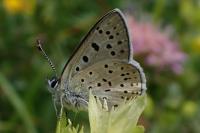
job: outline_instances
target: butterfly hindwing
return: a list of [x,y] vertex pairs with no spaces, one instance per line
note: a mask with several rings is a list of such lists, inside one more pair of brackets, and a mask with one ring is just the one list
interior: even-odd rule
[[123,61],[121,61],[116,59],[112,59],[110,60],[106,60],[98,62],[88,67],[72,78],[73,84],[71,84],[72,89],[73,88],[77,88],[79,89],[75,91],[79,91],[88,93],[89,90],[92,90],[93,94],[99,97],[101,100],[105,98],[108,102],[108,106],[110,107],[118,104],[126,99],[129,99],[139,94],[141,94],[142,83],[143,83],[140,70],[136,68],[133,64],[129,64]]

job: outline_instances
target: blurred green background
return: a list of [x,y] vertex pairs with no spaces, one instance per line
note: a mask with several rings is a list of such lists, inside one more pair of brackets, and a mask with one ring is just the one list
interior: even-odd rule
[[[37,38],[44,40],[44,48],[55,63],[58,71],[60,73],[72,52],[82,38],[102,15],[116,7],[122,10],[126,15],[135,54],[134,58],[140,62],[146,74],[148,90],[148,103],[144,112],[139,121],[144,126],[147,133],[175,133],[179,132],[186,133],[200,133],[200,89],[199,85],[200,81],[200,0],[195,0],[120,0],[61,0],[57,1],[53,0],[1,0],[0,3],[0,132],[8,132],[15,133],[28,132],[32,133],[37,132],[55,132],[56,121],[56,117],[50,93],[48,93],[47,86],[45,78],[51,76],[52,72],[48,64],[34,46]],[[86,113],[72,112],[68,114],[75,123],[81,123],[88,124]]]

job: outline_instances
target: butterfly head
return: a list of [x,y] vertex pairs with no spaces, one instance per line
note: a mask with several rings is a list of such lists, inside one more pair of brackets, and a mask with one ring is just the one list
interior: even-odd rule
[[55,93],[55,92],[57,89],[59,85],[59,79],[55,76],[54,75],[51,79],[47,79],[48,84],[49,88],[49,90],[51,93]]
[[48,82],[49,87],[53,89],[56,89],[58,87],[59,81],[57,77],[56,76],[52,77],[52,78],[47,80]]

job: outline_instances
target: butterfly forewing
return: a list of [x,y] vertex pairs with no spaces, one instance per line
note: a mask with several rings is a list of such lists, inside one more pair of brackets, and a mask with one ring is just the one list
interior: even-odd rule
[[118,10],[113,10],[107,14],[93,27],[85,38],[84,38],[79,47],[74,54],[71,59],[67,64],[64,70],[62,75],[62,79],[71,81],[70,80],[71,78],[80,71],[93,64],[102,60],[109,59],[117,59],[121,60],[126,61],[128,62],[129,56],[129,54],[131,54],[129,43],[129,38],[128,33],[124,19],[120,11]]

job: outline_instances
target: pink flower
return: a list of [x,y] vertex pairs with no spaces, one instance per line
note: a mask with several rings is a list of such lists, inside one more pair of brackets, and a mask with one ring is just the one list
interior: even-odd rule
[[172,70],[173,72],[177,73],[181,73],[182,69],[182,65],[186,58],[186,56],[180,49],[178,43],[170,39],[169,35],[165,32],[161,32],[160,29],[155,26],[151,23],[147,22],[141,22],[137,21],[131,16],[127,16],[129,30],[130,32],[131,40],[133,45],[134,51],[134,55],[143,55],[145,59],[145,62],[150,66],[152,66],[158,68],[162,70],[168,68]]

